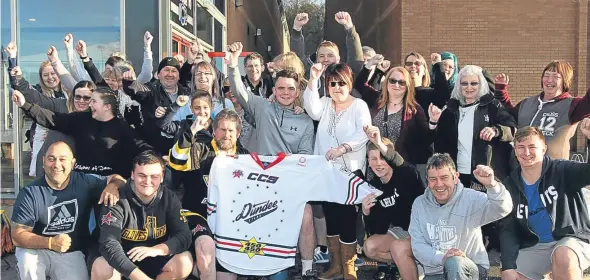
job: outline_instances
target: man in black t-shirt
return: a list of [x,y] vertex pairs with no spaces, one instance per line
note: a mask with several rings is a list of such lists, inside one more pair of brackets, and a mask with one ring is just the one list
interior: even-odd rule
[[86,250],[85,245],[89,240],[89,234],[88,223],[92,206],[96,202],[114,205],[118,200],[119,195],[118,188],[124,186],[125,180],[117,175],[110,176],[106,179],[100,179],[95,176],[72,171],[75,161],[70,147],[65,142],[56,142],[49,147],[43,159],[45,176],[37,179],[21,190],[15,203],[12,218],[12,237],[17,248],[15,253],[21,279],[44,279],[48,276],[54,279],[88,279],[88,273],[84,257]]

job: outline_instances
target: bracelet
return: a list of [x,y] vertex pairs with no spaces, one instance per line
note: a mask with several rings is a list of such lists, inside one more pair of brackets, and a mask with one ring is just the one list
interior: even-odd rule
[[51,247],[52,243],[52,237],[49,237],[48,244],[48,249],[52,250],[51,249],[52,245]]
[[429,121],[429,124],[432,125],[436,126],[438,123],[438,122]]
[[81,58],[83,60],[88,58],[88,56],[83,56],[85,57],[80,56],[80,60]]

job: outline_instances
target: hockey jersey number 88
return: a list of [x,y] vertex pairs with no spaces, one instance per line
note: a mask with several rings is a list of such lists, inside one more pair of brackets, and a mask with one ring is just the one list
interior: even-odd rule
[[340,165],[326,160],[323,156],[299,155],[259,156],[252,154],[235,157],[219,156],[214,160],[209,177],[208,210],[208,222],[216,242],[216,258],[223,267],[237,274],[262,276],[270,275],[294,265],[298,238],[303,216],[305,204],[309,201],[324,201],[345,204],[361,204],[363,198],[371,192],[381,196],[382,192],[369,185],[363,180]]

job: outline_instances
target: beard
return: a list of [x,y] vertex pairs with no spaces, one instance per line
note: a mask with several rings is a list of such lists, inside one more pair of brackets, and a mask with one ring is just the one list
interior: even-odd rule
[[236,143],[235,143],[229,138],[225,138],[221,139],[215,139],[216,143],[220,150],[225,151],[230,151],[235,147]]

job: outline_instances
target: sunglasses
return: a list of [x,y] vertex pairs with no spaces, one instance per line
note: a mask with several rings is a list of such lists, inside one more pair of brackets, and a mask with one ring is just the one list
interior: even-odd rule
[[91,96],[85,96],[79,95],[75,95],[74,98],[77,101],[83,100],[83,101],[87,102],[91,100]]
[[479,85],[481,83],[477,82],[461,82],[460,85],[464,87],[470,86],[475,87]]
[[347,85],[346,82],[342,81],[337,81],[339,82],[331,81],[333,82],[329,82],[329,86],[332,87],[336,87],[337,84],[339,87],[343,87]]
[[423,64],[419,61],[410,62],[412,61],[406,61],[405,64],[405,66],[413,66],[413,65],[417,66],[421,66]]
[[399,80],[395,79],[391,78],[393,79],[389,79],[389,84],[395,85],[393,84],[399,84],[401,86],[406,86],[406,81],[404,80]]
[[222,88],[222,92],[225,93],[229,92],[230,90],[230,86],[223,86]]

